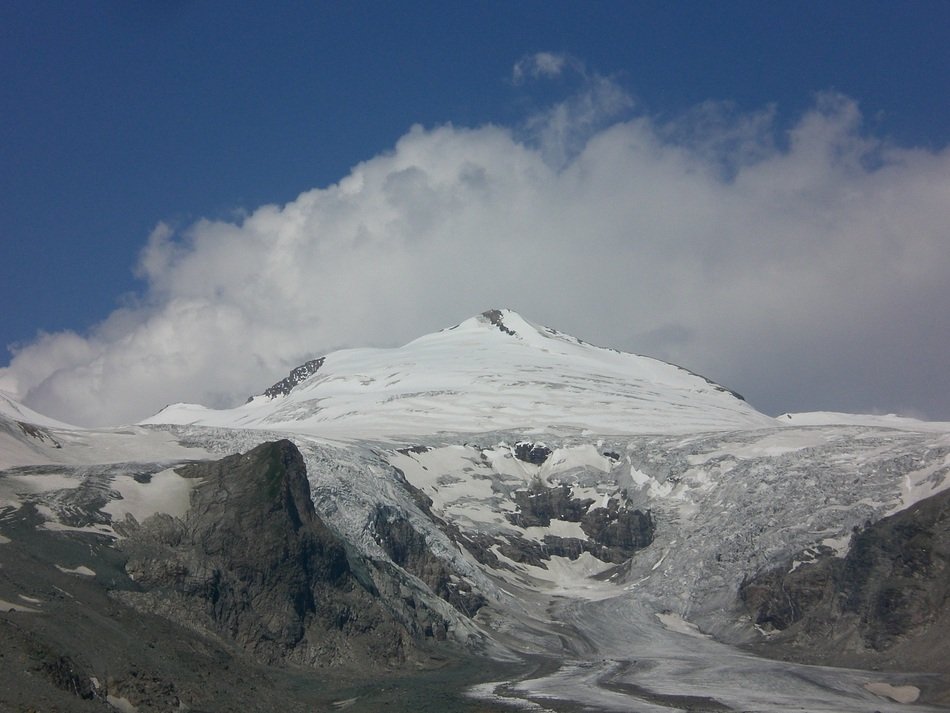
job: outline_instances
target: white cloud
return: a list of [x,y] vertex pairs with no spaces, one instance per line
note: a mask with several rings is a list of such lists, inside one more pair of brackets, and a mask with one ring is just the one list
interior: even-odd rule
[[[412,129],[388,152],[358,165],[336,185],[305,192],[286,206],[262,206],[237,223],[201,221],[177,233],[162,224],[142,251],[139,273],[149,286],[138,302],[111,315],[89,334],[51,333],[20,349],[0,376],[0,386],[48,415],[85,424],[126,422],[149,415],[168,402],[186,400],[224,407],[262,390],[300,362],[341,346],[396,345],[494,306],[509,306],[531,318],[596,343],[671,359],[746,393],[755,406],[774,412],[793,409],[890,410],[909,408],[947,418],[945,396],[950,390],[945,354],[950,353],[950,152],[900,148],[863,134],[858,106],[841,95],[823,95],[786,135],[778,134],[772,109],[744,116],[726,105],[709,104],[664,125],[644,116],[610,122],[630,99],[608,80],[596,77],[525,132],[496,127]],[[535,59],[534,72],[561,72],[555,59],[544,65]]]
[[512,82],[519,85],[528,79],[551,78],[560,76],[565,69],[570,68],[583,73],[583,65],[575,58],[563,53],[540,52],[524,57],[514,65],[512,73]]
[[513,82],[517,85],[523,84],[526,79],[551,79],[567,74],[575,88],[561,101],[543,104],[541,108],[529,115],[516,133],[516,139],[537,148],[545,162],[557,169],[562,169],[581,151],[590,137],[630,110],[634,104],[632,96],[614,80],[588,70],[582,61],[570,55],[542,52],[522,58],[513,68]]
[[582,89],[565,100],[536,113],[526,121],[519,135],[526,142],[537,147],[546,163],[556,169],[563,169],[578,155],[591,137],[633,106],[632,98],[613,81],[599,76],[595,76],[584,80]]

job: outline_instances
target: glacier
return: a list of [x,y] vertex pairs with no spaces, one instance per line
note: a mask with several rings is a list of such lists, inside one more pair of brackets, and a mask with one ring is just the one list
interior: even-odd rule
[[[576,704],[595,710],[900,711],[907,689],[921,695],[914,710],[945,710],[947,681],[940,672],[802,664],[762,657],[747,647],[772,637],[743,609],[737,592],[745,581],[774,567],[801,568],[822,557],[844,557],[854,531],[950,489],[950,426],[906,419],[826,414],[766,416],[731,391],[689,371],[654,359],[596,347],[505,310],[492,310],[395,349],[350,349],[324,355],[243,405],[223,411],[176,403],[136,425],[107,429],[78,429],[39,417],[9,398],[0,403],[0,551],[17,544],[17,530],[9,525],[29,506],[45,530],[121,540],[126,517],[144,521],[157,513],[180,515],[190,488],[174,472],[181,465],[249,451],[263,441],[290,439],[304,457],[315,511],[362,557],[394,566],[406,587],[447,621],[447,639],[475,655],[512,665],[513,677],[481,683],[468,692],[486,704],[553,709]],[[431,572],[401,564],[380,529],[385,523],[406,523],[440,568],[440,592],[431,587]],[[6,602],[33,595],[0,578],[0,597]],[[477,612],[458,605],[477,593]],[[17,617],[33,616],[23,598]]]

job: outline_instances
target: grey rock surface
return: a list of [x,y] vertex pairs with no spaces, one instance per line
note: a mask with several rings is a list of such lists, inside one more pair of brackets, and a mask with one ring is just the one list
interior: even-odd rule
[[746,608],[758,625],[773,632],[767,650],[809,661],[850,660],[857,664],[950,673],[950,491],[944,491],[891,516],[855,529],[846,557],[839,558],[826,554],[814,561],[792,568],[787,565],[772,569],[742,584],[740,595]]
[[133,530],[121,546],[129,557],[127,571],[143,591],[123,594],[129,604],[186,621],[196,628],[235,642],[259,659],[269,663],[289,661],[310,666],[329,666],[356,661],[366,664],[398,664],[424,657],[416,643],[446,629],[443,620],[416,601],[408,611],[380,597],[375,581],[387,575],[374,564],[359,556],[322,521],[313,508],[305,464],[296,446],[284,439],[214,462],[185,466],[178,473],[200,481],[192,492],[190,509],[183,519],[158,514]]

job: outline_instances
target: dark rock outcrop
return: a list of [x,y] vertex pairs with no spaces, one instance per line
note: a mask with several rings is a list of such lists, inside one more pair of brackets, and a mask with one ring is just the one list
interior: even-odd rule
[[553,555],[575,559],[585,551],[602,561],[618,564],[628,559],[636,552],[650,545],[654,539],[655,523],[651,513],[628,509],[615,499],[611,499],[606,507],[592,508],[593,499],[575,499],[571,487],[565,484],[549,488],[537,479],[528,490],[514,492],[514,499],[520,510],[506,515],[510,523],[520,527],[548,527],[553,519],[579,523],[588,539],[545,535],[542,548],[522,548],[521,558],[510,557],[516,561],[537,564],[539,559],[546,559]]
[[783,649],[812,653],[817,662],[842,653],[868,657],[875,662],[950,671],[950,585],[950,490],[920,502],[903,511],[854,531],[846,557],[820,556],[815,562],[769,570],[743,583],[739,592],[741,601],[754,622],[765,629],[777,632],[770,643],[781,654]]
[[543,444],[526,441],[522,441],[515,444],[514,454],[516,458],[525,462],[537,465],[543,464],[552,453],[551,449]]
[[497,309],[491,309],[482,313],[482,316],[489,320],[490,323],[509,336],[516,336],[517,333],[506,325],[503,320],[503,314],[501,310]]
[[582,529],[592,542],[601,546],[590,553],[604,561],[615,563],[623,562],[639,550],[646,548],[654,541],[655,522],[651,512],[643,512],[636,509],[632,510],[621,506],[617,500],[610,500],[607,508],[597,508],[587,511],[581,521]]
[[504,535],[496,540],[497,549],[503,556],[517,563],[546,568],[545,561],[550,559],[551,554],[544,545],[534,540],[530,540],[512,535]]
[[375,565],[357,556],[315,513],[302,456],[289,440],[262,444],[246,454],[231,456],[215,462],[189,465],[179,470],[180,475],[200,480],[192,492],[191,507],[183,520],[160,514],[133,531],[123,545],[129,556],[127,571],[144,592],[125,595],[132,604],[180,621],[238,644],[257,658],[266,662],[291,661],[315,666],[332,665],[357,660],[389,664],[412,657],[415,639],[425,636],[413,619],[400,619],[378,595],[373,577]]
[[[377,541],[396,565],[418,578],[433,592],[467,617],[473,617],[486,602],[485,598],[473,590],[470,584],[462,579],[432,552],[424,535],[415,529],[410,522],[393,508],[386,506],[379,506],[372,522]],[[444,638],[445,624],[437,621],[435,628],[437,638]]]
[[16,421],[15,423],[23,434],[40,442],[47,442],[55,448],[62,448],[62,446],[52,435],[49,430],[29,423]]
[[588,509],[594,503],[593,499],[574,499],[571,486],[564,484],[549,488],[539,480],[535,480],[528,489],[515,492],[513,497],[520,511],[505,515],[510,522],[519,527],[549,526],[552,519],[556,519],[571,522],[580,522]]
[[325,356],[320,358],[308,361],[292,370],[288,376],[273,385],[264,391],[263,395],[270,398],[275,398],[279,396],[286,396],[298,384],[314,375],[323,365],[325,361]]

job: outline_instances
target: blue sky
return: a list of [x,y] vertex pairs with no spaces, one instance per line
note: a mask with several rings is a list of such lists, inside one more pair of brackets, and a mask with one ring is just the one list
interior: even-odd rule
[[[144,266],[143,249],[157,246],[156,225],[173,236],[168,243],[198,260],[202,220],[235,226],[267,204],[287,205],[307,190],[330,187],[352,174],[356,166],[396,155],[416,124],[428,133],[448,126],[460,142],[465,130],[501,129],[518,146],[538,150],[555,172],[567,170],[590,139],[609,136],[612,125],[649,122],[651,142],[706,158],[727,174],[734,171],[737,128],[757,132],[751,163],[793,154],[794,137],[811,111],[847,123],[848,147],[865,140],[876,147],[854,150],[868,175],[847,190],[873,192],[886,175],[876,165],[890,146],[909,153],[896,163],[922,162],[885,192],[943,185],[950,121],[949,5],[944,2],[728,2],[238,3],[13,2],[0,5],[0,300],[0,343],[13,346],[2,386],[35,406],[88,422],[142,417],[162,396],[110,412],[117,388],[103,382],[114,346],[135,340],[137,325],[156,321],[185,294],[161,282],[170,273]],[[943,317],[922,314],[922,305],[946,295],[920,279],[913,295],[891,293],[864,314],[840,308],[842,325],[871,323],[821,356],[831,371],[801,365],[814,350],[791,351],[778,339],[741,367],[681,314],[663,314],[624,292],[643,328],[622,330],[550,307],[540,291],[520,293],[500,280],[451,304],[456,310],[506,305],[551,325],[612,346],[678,360],[743,392],[762,410],[892,410],[950,419],[947,378],[940,382]],[[400,323],[388,314],[377,333],[328,326],[309,335],[310,347],[287,343],[287,354],[254,353],[253,365],[225,377],[203,398],[225,403],[264,385],[299,357],[352,343],[405,341],[449,316],[427,306],[453,287],[434,279],[431,292],[414,298],[420,317]],[[816,308],[786,324],[820,344],[828,311]],[[901,345],[918,355],[917,371],[885,390],[868,385],[908,366]],[[556,108],[563,110],[570,141],[559,143],[560,159],[545,151],[557,126]],[[103,416],[70,411],[68,401],[97,394]],[[167,401],[183,398],[191,383],[160,372],[170,387]],[[287,311],[321,296],[298,290],[286,298]],[[884,329],[880,323],[909,313],[916,328]],[[560,241],[564,265],[571,264],[580,235]],[[906,230],[950,230],[938,211],[923,228],[907,223]],[[676,226],[657,224],[655,240],[675,244]],[[203,359],[169,347],[184,370]],[[924,260],[938,238],[932,238],[909,252]],[[558,72],[545,72],[537,56],[559,58]],[[75,383],[53,387],[52,374],[74,373]],[[856,354],[882,353],[880,363],[855,364]],[[861,290],[882,282],[869,264]],[[257,325],[260,316],[239,300],[238,311]],[[459,243],[447,259],[462,259],[471,245]],[[750,339],[759,313],[735,339]],[[574,275],[579,295],[589,276]],[[927,207],[941,202],[913,191]],[[769,319],[783,323],[781,303]],[[650,248],[625,257],[648,259]],[[860,114],[848,120],[843,102]],[[733,304],[723,295],[719,314]],[[80,384],[97,373],[94,387]],[[714,144],[715,158],[701,153]]]

